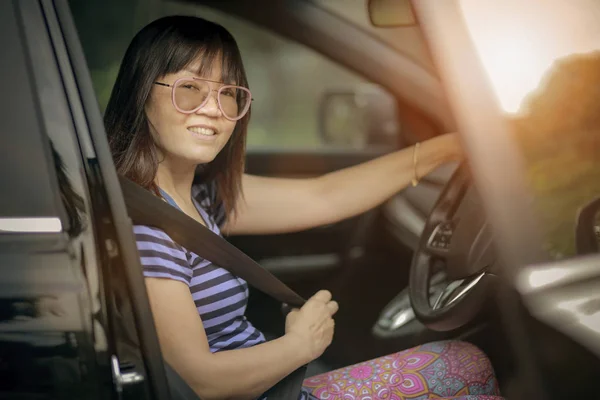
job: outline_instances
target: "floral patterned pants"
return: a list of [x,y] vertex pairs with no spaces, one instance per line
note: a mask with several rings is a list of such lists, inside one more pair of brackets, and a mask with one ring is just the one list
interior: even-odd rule
[[437,399],[470,400],[501,400],[498,386],[491,363],[484,353],[472,344],[458,341],[440,341],[422,345],[407,350],[308,378],[304,381],[300,400],[414,400]]

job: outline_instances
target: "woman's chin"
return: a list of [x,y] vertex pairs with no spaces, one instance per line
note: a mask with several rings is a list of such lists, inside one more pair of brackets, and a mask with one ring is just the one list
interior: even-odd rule
[[186,143],[179,143],[176,147],[172,147],[170,151],[166,151],[166,154],[170,154],[170,158],[178,164],[188,164],[192,166],[209,163],[214,160],[221,150],[223,146],[217,143],[214,143],[210,145],[200,145],[188,142]]
[[191,163],[195,165],[206,164],[212,162],[215,158],[217,156],[218,152],[210,151],[200,151],[193,154],[192,154],[186,159],[190,161],[190,164]]

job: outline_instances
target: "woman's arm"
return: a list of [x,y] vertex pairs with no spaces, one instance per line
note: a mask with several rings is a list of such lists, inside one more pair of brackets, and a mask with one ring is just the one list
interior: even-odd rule
[[[359,165],[330,173],[317,178],[299,179],[268,178],[248,175],[244,175],[242,185],[245,201],[241,201],[236,215],[228,220],[223,230],[229,234],[264,234],[292,232],[336,222],[359,214],[375,207],[410,184],[414,176],[413,156],[414,148],[410,147]],[[443,163],[458,158],[461,152],[456,134],[447,134],[421,143],[418,153],[417,172],[419,177],[424,176]]]
[[[281,338],[248,348],[211,353],[202,322],[198,315],[190,290],[184,283],[170,279],[146,278],[146,285],[162,351],[166,360],[202,399],[252,399],[257,397],[290,373],[318,356],[330,342],[333,331],[325,331],[330,328],[325,326],[323,332],[307,332],[306,319],[298,323]],[[317,296],[324,297],[322,292],[310,300],[306,304],[314,309],[303,310],[311,313],[312,328],[320,326],[320,318],[327,323],[338,306],[326,298],[322,304]],[[322,334],[323,344],[313,340]]]

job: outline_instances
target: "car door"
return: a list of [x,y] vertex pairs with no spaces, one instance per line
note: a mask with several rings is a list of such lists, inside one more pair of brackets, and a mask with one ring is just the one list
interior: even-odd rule
[[[35,28],[28,24],[44,21],[29,12],[39,10],[17,2],[1,2],[0,7],[0,39],[4,54],[0,61],[0,83],[3,87],[0,114],[0,290],[0,398],[31,398],[35,396],[65,398],[69,391],[80,395],[91,389],[100,396],[111,396],[110,389],[99,385],[102,376],[111,376],[106,359],[94,362],[95,344],[101,349],[108,344],[100,340],[94,343],[92,332],[94,324],[100,333],[105,332],[102,310],[98,310],[99,299],[93,232],[83,221],[88,221],[89,201],[76,195],[81,192],[82,178],[73,159],[72,136],[57,137],[57,129],[48,128],[49,105],[42,101],[42,87],[35,84],[36,78],[31,70],[31,39]],[[61,199],[61,174],[70,174],[70,192]],[[47,36],[41,44],[41,52],[47,51]],[[49,84],[45,89],[48,94],[54,89]],[[62,168],[54,168],[55,160],[60,162]],[[68,205],[78,204],[79,210]],[[63,115],[59,114],[55,116],[59,121]],[[96,312],[96,318],[90,318]]]
[[0,221],[2,307],[12,313],[1,325],[2,378],[1,393],[9,398],[72,398],[169,399],[162,359],[150,312],[130,222],[126,214],[94,93],[67,2],[59,0],[25,0],[0,3],[5,56],[2,60],[2,84],[7,93],[2,103],[2,157],[0,186],[3,191]]

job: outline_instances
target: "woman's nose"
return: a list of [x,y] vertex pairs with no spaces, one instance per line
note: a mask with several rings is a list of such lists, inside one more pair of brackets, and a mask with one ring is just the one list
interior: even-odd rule
[[214,90],[209,93],[208,98],[204,106],[197,110],[197,113],[205,115],[212,117],[221,117],[221,111],[219,107],[217,96],[218,96],[217,91]]

